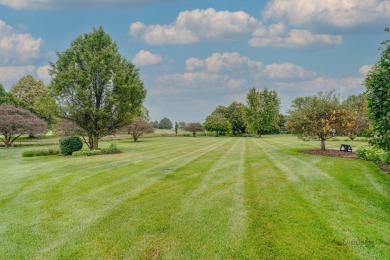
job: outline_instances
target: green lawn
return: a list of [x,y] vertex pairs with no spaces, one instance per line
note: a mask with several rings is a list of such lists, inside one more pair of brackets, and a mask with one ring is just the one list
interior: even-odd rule
[[[21,153],[28,148],[0,149],[0,259],[41,259],[106,258],[219,259],[286,259],[307,258],[314,259],[390,259],[390,176],[382,172],[372,163],[358,160],[324,157],[298,153],[299,150],[319,148],[319,142],[302,142],[291,136],[265,136],[261,138],[185,137],[146,138],[137,143],[126,140],[116,141],[117,146],[125,152],[121,154],[87,157],[65,157],[59,156],[22,158]],[[341,142],[327,142],[328,147],[339,147]],[[354,148],[365,143],[351,142]],[[108,147],[109,141],[100,145]]]

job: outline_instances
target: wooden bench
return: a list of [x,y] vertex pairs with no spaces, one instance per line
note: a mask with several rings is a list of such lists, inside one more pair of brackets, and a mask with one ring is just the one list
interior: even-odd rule
[[351,152],[352,152],[352,148],[351,145],[345,144],[341,144],[340,149],[340,151]]

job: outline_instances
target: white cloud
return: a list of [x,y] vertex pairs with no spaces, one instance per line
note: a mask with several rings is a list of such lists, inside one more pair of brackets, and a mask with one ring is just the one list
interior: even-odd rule
[[155,54],[149,51],[142,50],[138,52],[135,57],[132,61],[135,65],[139,66],[143,66],[154,65],[159,63],[163,60],[162,59],[161,55]]
[[284,32],[282,30],[274,31],[273,35],[267,35],[263,37],[256,37],[260,34],[254,34],[255,37],[250,40],[249,43],[252,47],[265,47],[286,48],[305,47],[320,46],[339,45],[343,43],[343,37],[338,35],[318,34],[313,34],[307,30],[301,30],[295,29],[290,31],[287,35],[280,36],[276,36],[276,33]]
[[359,68],[359,73],[364,77],[366,77],[369,71],[371,70],[372,66],[370,65],[364,65]]
[[0,66],[0,82],[16,81],[20,79],[22,77],[29,74],[34,74],[35,72],[35,66],[30,65],[28,66]]
[[382,27],[390,22],[390,1],[386,0],[300,0],[270,0],[263,13],[264,19],[271,19],[280,21],[284,21],[293,26],[306,26],[312,28],[329,28],[346,29],[359,28],[367,26],[378,26]]
[[[190,92],[199,90],[203,90],[212,91],[226,89],[235,89],[243,87],[246,83],[246,81],[242,79],[233,79],[226,75],[219,74],[206,72],[187,72],[182,74],[178,74],[164,75],[157,78],[157,82],[160,87],[159,88],[164,91],[179,92]],[[164,86],[169,86],[168,88]]]
[[356,91],[360,92],[364,90],[364,88],[362,85],[364,79],[359,77],[347,77],[336,79],[335,78],[317,77],[317,78],[310,80],[298,82],[280,82],[274,83],[279,89],[297,91],[307,91],[311,93],[315,93],[321,91],[330,91],[334,89],[339,93],[348,93],[352,91]]
[[178,0],[85,0],[81,1],[77,0],[0,0],[0,4],[16,9],[56,9],[69,8],[92,7],[119,7],[117,8],[130,7],[145,6],[147,5],[180,1]]
[[210,72],[235,71],[260,71],[263,67],[262,63],[258,61],[251,60],[249,57],[243,56],[237,52],[233,52],[229,53],[215,53],[203,60],[197,58],[193,58],[187,59],[186,63],[186,67],[187,71],[206,70]]
[[294,64],[288,63],[284,63],[282,64],[275,64],[267,65],[264,70],[261,73],[257,74],[259,78],[266,77],[270,79],[291,79],[295,78],[296,79],[311,78],[315,76],[316,75],[314,71],[308,71],[303,68],[300,66]]
[[196,9],[196,10],[180,12],[174,23],[169,25],[146,25],[140,22],[135,22],[130,25],[130,33],[132,37],[143,40],[147,43],[152,45],[171,44],[192,44],[204,40],[226,40],[237,39],[247,33],[252,31],[261,26],[261,24],[257,19],[242,11],[233,12],[225,11],[217,11],[212,8],[204,10]]
[[5,64],[19,64],[27,62],[35,59],[40,56],[40,47],[43,42],[42,38],[35,38],[30,34],[26,33],[22,34],[18,34],[11,26],[7,25],[4,21],[0,20],[0,61]]
[[51,77],[49,73],[49,71],[51,68],[51,66],[49,65],[43,65],[45,66],[38,67],[36,71],[36,72],[38,79],[40,79],[46,81],[51,79]]

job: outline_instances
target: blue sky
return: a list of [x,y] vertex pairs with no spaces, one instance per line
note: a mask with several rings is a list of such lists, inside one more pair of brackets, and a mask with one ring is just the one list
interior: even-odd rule
[[272,0],[268,1],[238,0],[82,0],[0,0],[0,82],[8,89],[24,75],[31,74],[49,84],[50,78],[48,74],[49,61],[56,61],[55,51],[64,51],[76,37],[100,26],[117,42],[121,54],[136,64],[148,93],[145,105],[149,110],[153,121],[166,117],[174,121],[202,121],[218,105],[228,105],[233,101],[245,102],[246,94],[251,87],[272,89],[277,91],[282,102],[282,112],[288,110],[293,99],[299,96],[313,95],[319,91],[329,91],[333,89],[343,98],[364,91],[363,81],[366,74],[380,56],[380,42],[390,38],[383,28],[390,26],[390,0]]

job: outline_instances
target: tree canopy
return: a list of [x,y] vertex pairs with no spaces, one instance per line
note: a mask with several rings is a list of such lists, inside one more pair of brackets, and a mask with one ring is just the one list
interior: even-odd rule
[[50,125],[54,124],[55,111],[56,107],[55,101],[49,93],[48,89],[45,85],[42,80],[35,80],[33,76],[27,75],[20,79],[17,83],[12,86],[10,90],[10,94],[19,101],[20,106],[24,108],[29,110],[39,117],[45,120]]
[[246,115],[247,125],[250,131],[257,134],[260,137],[262,133],[267,132],[274,130],[278,128],[279,113],[280,107],[280,99],[279,99],[276,91],[269,90],[266,88],[260,91],[259,91],[254,88],[251,88],[247,95],[247,104]]
[[0,140],[4,143],[6,148],[11,147],[14,141],[22,135],[26,134],[30,135],[35,136],[39,134],[45,134],[47,130],[47,123],[29,111],[21,108],[17,108],[11,105],[0,105]]
[[333,91],[325,93],[321,92],[314,96],[304,97],[299,97],[293,100],[291,109],[288,111],[289,115],[286,125],[292,132],[298,134],[299,137],[316,139],[321,141],[321,150],[325,150],[325,141],[330,138],[336,133],[344,133],[345,130],[350,124],[347,119],[346,110],[341,107],[340,100]]
[[[371,143],[390,152],[390,40],[388,40],[383,43],[384,48],[381,54],[379,61],[372,67],[365,80],[366,91],[368,102],[368,114],[372,124],[375,136],[371,141]],[[386,31],[389,32],[390,28],[387,28]]]
[[197,132],[203,132],[204,130],[202,124],[198,122],[190,122],[192,123],[188,123],[184,128],[184,130],[192,133],[193,135],[193,137],[195,137]]
[[205,118],[204,129],[208,130],[206,131],[216,132],[216,135],[227,133],[231,130],[231,125],[229,121],[224,115],[218,113],[214,113]]
[[143,102],[146,96],[146,91],[140,78],[136,67],[120,55],[117,45],[103,29],[104,28],[95,29],[90,33],[77,37],[65,51],[57,53],[58,60],[51,64],[51,70],[52,80],[50,88],[59,105],[58,116],[74,122],[88,134],[89,145],[90,149],[98,149],[98,142],[101,137],[111,134],[116,130],[130,123],[133,117],[140,115]]
[[169,118],[165,117],[161,119],[158,125],[158,128],[161,129],[171,129],[173,128],[173,124]]

